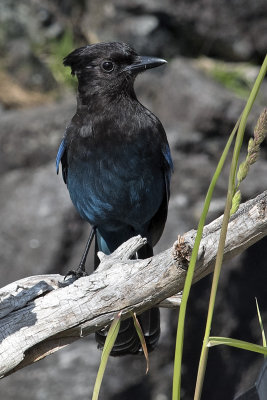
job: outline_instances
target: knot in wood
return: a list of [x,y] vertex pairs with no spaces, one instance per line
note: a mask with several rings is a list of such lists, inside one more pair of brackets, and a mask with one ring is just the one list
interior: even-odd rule
[[192,252],[192,249],[188,242],[186,244],[184,236],[182,236],[178,235],[178,240],[174,243],[173,248],[172,254],[175,262],[177,266],[187,270]]
[[266,202],[265,200],[261,200],[257,205],[259,217],[258,218],[263,220],[264,219],[267,217]]

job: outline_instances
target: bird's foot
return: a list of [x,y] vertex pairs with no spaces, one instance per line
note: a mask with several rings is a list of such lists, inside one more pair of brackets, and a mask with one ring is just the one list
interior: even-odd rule
[[64,280],[69,276],[73,277],[76,280],[82,277],[84,277],[88,275],[86,271],[85,270],[85,266],[80,264],[76,270],[71,270],[65,275]]

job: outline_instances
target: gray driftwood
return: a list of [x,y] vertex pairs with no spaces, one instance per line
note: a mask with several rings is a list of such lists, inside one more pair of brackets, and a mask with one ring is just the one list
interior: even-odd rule
[[[29,277],[10,284],[0,290],[0,376],[3,377],[58,350],[83,336],[87,335],[110,323],[116,314],[122,309],[124,319],[131,311],[140,312],[154,305],[162,302],[163,306],[179,305],[179,296],[169,300],[164,300],[182,291],[185,279],[187,267],[196,232],[193,230],[186,233],[175,242],[173,247],[149,259],[143,260],[129,260],[130,256],[136,252],[146,241],[140,237],[135,237],[126,242],[109,257],[100,252],[101,265],[92,275],[74,281],[71,277],[65,281],[61,275],[42,275]],[[267,190],[257,197],[241,205],[239,211],[232,217],[229,225],[224,259],[230,259],[267,235]],[[222,216],[205,227],[195,274],[194,281],[198,281],[212,271],[214,266]]]

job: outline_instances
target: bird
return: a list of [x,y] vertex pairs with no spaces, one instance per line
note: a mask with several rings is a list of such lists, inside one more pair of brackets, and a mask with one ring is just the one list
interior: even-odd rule
[[[99,250],[108,255],[130,238],[137,235],[147,238],[147,242],[137,253],[137,258],[143,259],[153,257],[153,248],[161,237],[167,218],[171,176],[173,171],[173,164],[170,149],[165,131],[159,119],[149,110],[138,101],[134,88],[134,80],[141,72],[165,64],[165,60],[155,57],[141,56],[128,44],[121,42],[102,42],[77,48],[63,59],[64,66],[71,68],[71,73],[78,79],[77,100],[77,111],[67,126],[57,154],[56,161],[57,174],[61,163],[63,179],[66,184],[71,199],[80,216],[88,222],[92,227],[79,267],[74,272],[77,277],[85,275],[85,263],[90,246],[95,236],[95,254],[94,269],[98,267],[99,261],[96,255]],[[111,353],[115,356],[140,353],[142,350],[132,317],[121,322],[119,333]],[[160,334],[160,316],[158,307],[154,307],[140,314],[138,318],[144,334],[148,351],[152,351],[156,347]],[[105,328],[96,332],[95,336],[98,347],[103,348],[107,332]]]

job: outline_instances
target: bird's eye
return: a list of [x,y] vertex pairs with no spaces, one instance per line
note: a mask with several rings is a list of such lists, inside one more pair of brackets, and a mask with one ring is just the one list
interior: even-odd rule
[[106,72],[112,72],[114,70],[114,66],[113,62],[109,61],[104,61],[101,65],[102,69]]

